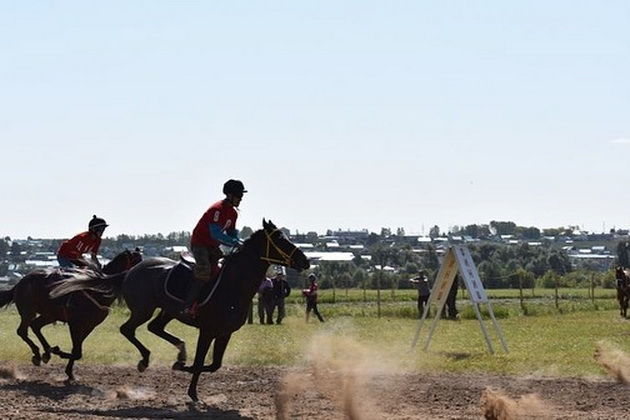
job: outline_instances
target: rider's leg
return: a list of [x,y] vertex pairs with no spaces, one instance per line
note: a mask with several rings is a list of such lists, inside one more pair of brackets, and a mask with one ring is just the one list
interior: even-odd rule
[[208,248],[202,247],[192,246],[192,252],[196,261],[193,274],[194,274],[192,283],[189,290],[184,303],[184,311],[190,310],[197,298],[204,284],[210,280],[211,268],[210,258]]

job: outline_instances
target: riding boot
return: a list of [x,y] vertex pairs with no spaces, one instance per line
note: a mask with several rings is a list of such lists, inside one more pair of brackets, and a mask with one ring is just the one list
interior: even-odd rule
[[184,308],[182,311],[182,313],[190,315],[194,318],[196,315],[196,300],[200,292],[204,285],[202,281],[197,279],[193,279],[193,280],[184,303]]

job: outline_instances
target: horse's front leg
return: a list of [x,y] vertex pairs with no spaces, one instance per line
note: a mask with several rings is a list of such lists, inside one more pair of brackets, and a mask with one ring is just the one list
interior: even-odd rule
[[207,331],[201,328],[199,334],[195,357],[193,365],[190,367],[185,368],[182,370],[192,372],[192,378],[188,390],[188,394],[193,401],[198,401],[197,388],[199,377],[203,370],[205,358],[213,338]]
[[222,336],[216,337],[214,341],[213,352],[213,361],[211,365],[206,366],[202,367],[204,372],[214,372],[218,370],[222,365],[222,360],[226,349],[232,334],[228,334]]
[[50,359],[51,355],[55,351],[59,349],[56,345],[53,349],[49,344],[41,331],[42,327],[47,325],[53,322],[54,318],[42,316],[38,316],[31,324],[31,328],[40,341],[43,347],[44,352],[41,357],[42,361],[47,364]]

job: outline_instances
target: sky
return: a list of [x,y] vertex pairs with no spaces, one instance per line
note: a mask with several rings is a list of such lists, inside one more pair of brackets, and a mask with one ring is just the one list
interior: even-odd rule
[[84,230],[93,213],[108,220],[107,236],[191,230],[207,207],[222,198],[221,187],[228,178],[242,179],[248,191],[241,205],[237,225],[260,228],[263,217],[295,232],[403,227],[408,233],[428,233],[431,226],[449,227],[500,220],[544,228],[574,225],[593,231],[630,227],[630,214],[624,202],[629,184],[630,111],[630,3],[626,1],[315,1],[107,1],[74,1],[0,2],[0,153],[3,173],[0,182],[0,235],[13,237],[66,238]]

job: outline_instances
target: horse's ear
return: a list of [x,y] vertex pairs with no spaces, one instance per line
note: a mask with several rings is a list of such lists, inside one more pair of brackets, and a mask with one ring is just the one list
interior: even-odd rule
[[268,225],[267,220],[266,222],[265,218],[263,218],[262,223],[263,224],[263,228],[265,228],[266,229]]
[[139,247],[136,247],[135,250],[135,252],[140,253],[141,251]]

